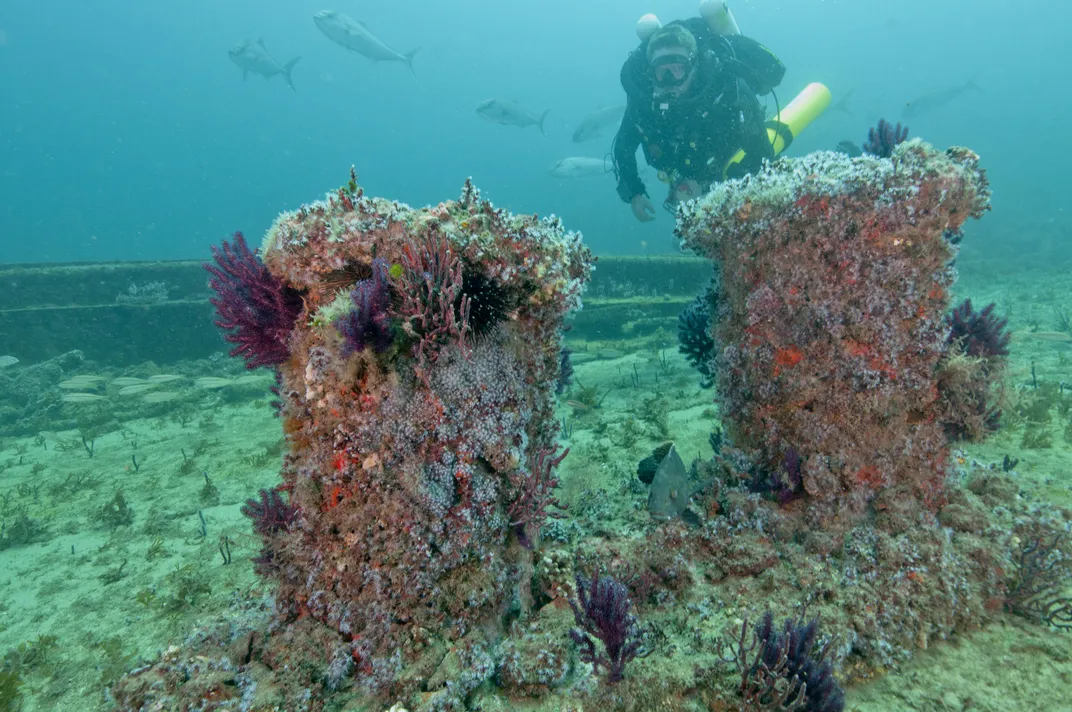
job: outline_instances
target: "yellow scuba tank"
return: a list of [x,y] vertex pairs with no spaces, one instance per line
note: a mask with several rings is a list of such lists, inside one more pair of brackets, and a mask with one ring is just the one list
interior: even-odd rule
[[739,27],[724,0],[702,0],[699,4],[699,14],[705,21],[712,32],[717,35],[737,35],[741,34]]
[[[806,86],[787,106],[783,107],[777,116],[767,122],[767,134],[776,156],[786,150],[795,138],[827,108],[831,101],[831,93],[825,85],[815,82]],[[722,172],[723,180],[727,178],[730,167],[742,161],[746,154],[741,149],[725,165]]]

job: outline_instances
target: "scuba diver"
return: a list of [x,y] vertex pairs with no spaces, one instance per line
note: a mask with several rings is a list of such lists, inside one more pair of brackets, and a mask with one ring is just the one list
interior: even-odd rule
[[[785,67],[767,48],[740,33],[722,2],[701,3],[701,17],[675,21],[661,27],[653,15],[642,17],[637,30],[642,42],[629,56],[621,69],[621,81],[627,95],[627,107],[612,148],[619,198],[630,204],[635,217],[643,223],[654,219],[655,211],[637,171],[636,149],[641,146],[647,163],[658,170],[660,179],[670,184],[664,207],[673,213],[678,202],[697,197],[719,181],[755,171],[775,155],[759,95],[771,93],[784,77]],[[717,5],[732,27],[719,26],[704,11],[706,5]],[[744,158],[730,163],[743,148]]]

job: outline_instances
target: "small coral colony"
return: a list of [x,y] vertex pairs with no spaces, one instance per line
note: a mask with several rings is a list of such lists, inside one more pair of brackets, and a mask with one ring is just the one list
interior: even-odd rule
[[679,211],[677,232],[686,247],[711,260],[716,278],[681,320],[682,349],[714,391],[721,419],[710,440],[715,455],[685,464],[672,444],[657,450],[640,475],[669,508],[633,526],[583,532],[572,539],[546,536],[555,519],[571,516],[559,487],[564,465],[554,404],[572,370],[562,334],[594,267],[589,249],[554,218],[514,215],[491,205],[467,182],[460,199],[420,209],[365,195],[353,174],[347,186],[278,218],[255,254],[239,234],[216,250],[210,270],[218,321],[249,366],[274,369],[278,412],[288,445],[277,487],[263,490],[243,508],[261,542],[254,569],[275,584],[273,620],[198,637],[120,680],[111,693],[124,710],[242,701],[242,709],[336,709],[346,699],[369,710],[552,709],[582,709],[586,703],[625,709],[842,710],[844,687],[879,674],[934,642],[1012,613],[1054,628],[1072,628],[1067,517],[1022,503],[1008,472],[967,469],[951,450],[956,441],[981,441],[1000,427],[1009,334],[994,309],[950,304],[962,224],[989,209],[989,185],[975,155],[966,149],[940,150],[881,125],[866,156],[821,153],[776,161],[754,176],[725,184]]

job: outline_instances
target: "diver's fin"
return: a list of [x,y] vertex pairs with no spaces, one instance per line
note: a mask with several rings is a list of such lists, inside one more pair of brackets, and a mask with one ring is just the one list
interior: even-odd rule
[[296,92],[296,89],[292,81],[291,72],[293,68],[300,60],[302,56],[297,56],[288,62],[283,68],[283,74],[286,81],[290,88]]

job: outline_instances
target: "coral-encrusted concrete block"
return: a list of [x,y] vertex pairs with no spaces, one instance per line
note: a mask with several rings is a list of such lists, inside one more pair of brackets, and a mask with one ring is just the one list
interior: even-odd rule
[[940,152],[920,140],[900,145],[891,159],[854,158],[827,151],[777,162],[756,176],[724,184],[683,212],[677,230],[687,246],[721,264],[720,304],[712,326],[718,350],[717,379],[720,406],[734,445],[748,453],[755,469],[752,478],[788,490],[804,490],[814,522],[828,526],[855,521],[878,492],[893,489],[934,508],[942,499],[948,447],[939,418],[936,370],[947,349],[949,289],[956,276],[952,266],[962,222],[989,209],[989,187],[975,155],[963,148]]
[[412,655],[434,640],[456,637],[501,617],[505,605],[526,595],[516,589],[541,522],[553,500],[556,425],[553,408],[564,316],[577,306],[593,260],[578,234],[565,232],[558,220],[515,215],[493,208],[468,182],[461,200],[421,209],[364,196],[353,181],[325,200],[279,216],[265,239],[261,255],[270,272],[303,295],[304,309],[289,340],[291,358],[281,366],[282,413],[289,444],[281,486],[298,512],[291,526],[268,528],[257,568],[281,582],[280,608],[321,621],[343,634],[359,680],[380,690],[389,685]]

